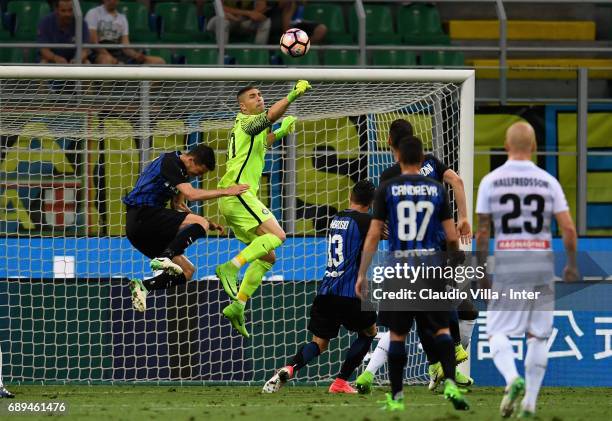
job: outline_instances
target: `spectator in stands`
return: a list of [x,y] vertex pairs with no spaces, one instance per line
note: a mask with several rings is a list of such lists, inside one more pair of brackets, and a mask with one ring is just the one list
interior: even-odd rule
[[[86,15],[85,19],[89,27],[89,32],[91,43],[108,44],[129,44],[129,28],[127,19],[125,15],[117,11],[119,0],[104,0],[103,4],[90,10]],[[131,48],[114,49],[110,48],[100,48],[95,50],[95,64],[165,64],[164,58],[146,55],[142,52]]]
[[[266,0],[256,0],[255,2],[246,0],[242,1],[238,0],[223,0],[223,7],[225,14],[225,21],[223,22],[225,37],[225,43],[228,43],[230,33],[248,34],[255,34],[255,44],[266,44],[269,37],[271,21],[265,14],[267,8],[267,4]],[[206,30],[214,32],[221,21],[217,15],[209,20]]]
[[[54,5],[54,12],[42,18],[38,24],[37,42],[42,43],[75,43],[76,21],[74,17],[72,0],[57,0]],[[60,64],[75,63],[76,48],[41,48],[40,53],[40,63],[55,63]],[[83,21],[83,34],[82,39],[83,43],[89,43],[89,37],[87,24]],[[80,63],[90,63],[87,59],[89,53],[88,49],[83,48]]]
[[291,28],[299,28],[306,32],[310,38],[312,44],[319,44],[323,42],[327,33],[327,29],[326,25],[317,22],[304,20],[302,18],[304,5],[303,4],[298,7],[297,0],[281,0],[273,3],[268,9],[266,14],[271,20],[271,26],[272,26],[270,43],[277,43],[280,39],[282,33]]

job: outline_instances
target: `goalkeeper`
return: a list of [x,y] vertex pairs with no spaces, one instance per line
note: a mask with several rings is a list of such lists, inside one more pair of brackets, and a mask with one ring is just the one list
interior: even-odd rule
[[[294,131],[296,118],[292,116],[284,118],[279,129],[270,132],[271,125],[285,113],[291,103],[311,89],[310,83],[300,79],[287,96],[274,104],[266,112],[262,93],[254,86],[246,86],[237,93],[237,98],[240,108],[230,135],[228,146],[228,158],[225,175],[221,179],[217,187],[224,188],[244,183],[250,186],[249,190],[235,197],[224,197],[219,199],[220,211],[237,239],[247,245],[240,253],[229,261],[216,267],[216,272],[223,288],[233,301],[223,309],[223,315],[228,318],[234,328],[243,336],[249,337],[245,324],[244,310],[247,301],[254,293],[261,283],[263,277],[272,267],[275,262],[275,250],[284,242],[286,235],[274,216],[257,197],[266,152],[269,146]],[[249,264],[239,290],[237,288],[237,279],[241,266]]]

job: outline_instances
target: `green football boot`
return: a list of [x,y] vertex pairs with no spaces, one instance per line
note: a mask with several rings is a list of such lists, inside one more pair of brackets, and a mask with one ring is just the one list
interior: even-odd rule
[[239,332],[243,337],[249,338],[250,336],[245,326],[244,306],[238,302],[234,301],[223,309],[223,314],[231,323],[233,328]]
[[370,394],[372,391],[373,380],[374,378],[374,374],[366,370],[362,374],[357,377],[355,384],[357,390],[359,394]]
[[500,404],[500,412],[501,416],[505,418],[510,417],[513,413],[515,409],[515,405],[517,401],[525,390],[525,382],[523,378],[519,376],[512,383],[512,384],[506,387],[504,392],[504,396]]
[[139,312],[144,312],[146,309],[146,299],[148,294],[148,290],[144,286],[141,280],[137,278],[133,278],[129,283],[129,287],[132,299],[133,308]]
[[444,383],[444,397],[451,402],[456,410],[469,410],[469,404],[460,391],[456,384],[451,379],[446,379]]
[[391,393],[385,393],[386,401],[378,401],[378,403],[382,403],[385,405],[380,409],[391,412],[398,411],[405,411],[405,406],[403,397],[396,400],[394,400]]
[[231,261],[225,263],[218,266],[217,267],[215,272],[220,281],[223,288],[226,293],[232,300],[236,300],[238,291],[237,288],[237,281],[239,270]]

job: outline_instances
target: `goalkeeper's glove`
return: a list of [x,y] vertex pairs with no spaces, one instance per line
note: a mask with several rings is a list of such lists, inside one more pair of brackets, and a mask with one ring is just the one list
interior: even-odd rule
[[304,80],[298,80],[292,91],[287,95],[287,99],[289,103],[291,103],[303,95],[304,95],[304,93],[312,88],[308,81]]
[[298,119],[294,116],[288,116],[283,119],[279,128],[273,131],[275,136],[275,140],[279,141],[278,140],[290,134],[294,133],[295,129],[295,123]]

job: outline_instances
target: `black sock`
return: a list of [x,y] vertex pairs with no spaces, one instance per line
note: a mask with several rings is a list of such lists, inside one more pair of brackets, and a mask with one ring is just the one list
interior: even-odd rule
[[183,254],[186,248],[199,238],[206,236],[206,230],[199,224],[192,224],[179,231],[173,240],[169,244],[160,256],[170,258]]
[[407,356],[404,341],[391,341],[390,344],[388,354],[389,376],[391,384],[391,390],[393,398],[396,399],[397,394],[403,391],[403,379],[404,369],[407,362]]
[[459,326],[458,314],[456,310],[450,310],[449,325],[450,331],[454,344],[460,344],[461,342],[461,338]]
[[165,272],[161,274],[150,279],[144,280],[143,284],[148,291],[161,289],[165,289],[179,285],[186,284],[187,280],[184,274],[176,275],[171,275]]
[[417,322],[417,332],[423,349],[426,354],[428,362],[431,366],[439,361],[437,352],[433,336],[430,331],[423,328],[420,323]]
[[320,354],[320,350],[318,344],[314,342],[310,342],[300,348],[300,349],[293,358],[291,365],[293,366],[295,371],[299,370],[309,363],[312,359],[316,358]]
[[374,336],[368,336],[360,334],[351,345],[348,351],[345,359],[341,367],[338,377],[344,380],[348,380],[351,376],[354,370],[360,365],[371,346]]
[[455,354],[453,342],[452,337],[448,334],[441,334],[434,338],[439,360],[442,366],[445,378],[455,381]]

